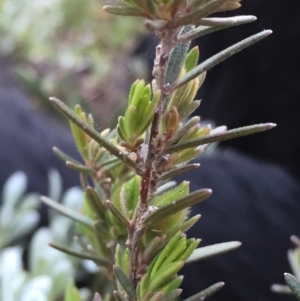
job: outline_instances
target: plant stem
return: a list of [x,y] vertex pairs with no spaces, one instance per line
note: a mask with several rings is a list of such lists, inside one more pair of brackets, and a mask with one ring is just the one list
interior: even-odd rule
[[152,84],[153,92],[160,90],[161,91],[161,95],[152,123],[148,148],[148,152],[145,164],[145,171],[142,177],[141,197],[141,201],[147,208],[149,198],[151,197],[156,186],[157,176],[152,175],[156,170],[156,165],[159,155],[162,151],[160,146],[158,134],[159,132],[159,127],[161,120],[165,103],[169,95],[168,87],[165,83],[165,81],[167,66],[171,51],[176,44],[176,38],[177,30],[170,28],[156,34],[161,38],[161,42],[156,49],[156,59],[155,57],[153,72],[154,79]]
[[156,47],[156,57],[154,63],[153,73],[154,78],[152,85],[153,92],[160,90],[161,92],[161,96],[153,118],[148,145],[148,151],[146,159],[144,163],[144,171],[141,177],[142,177],[140,193],[140,201],[137,210],[137,214],[135,220],[132,220],[132,225],[129,230],[129,248],[130,252],[129,273],[130,280],[133,284],[134,287],[136,287],[140,276],[138,272],[139,270],[139,255],[142,236],[145,230],[143,224],[144,221],[148,214],[148,203],[157,185],[158,177],[157,170],[157,163],[163,150],[163,137],[159,137],[159,127],[161,120],[165,103],[168,98],[169,93],[168,88],[165,84],[165,79],[168,61],[171,51],[176,44],[177,29],[169,27],[162,30],[156,33],[161,39],[161,43]]

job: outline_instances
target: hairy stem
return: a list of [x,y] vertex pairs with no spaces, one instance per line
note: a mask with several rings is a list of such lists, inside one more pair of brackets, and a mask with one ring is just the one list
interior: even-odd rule
[[168,97],[168,86],[165,85],[165,79],[168,61],[171,51],[176,43],[175,37],[178,31],[173,28],[168,28],[156,33],[161,39],[161,43],[157,46],[156,53],[156,57],[154,63],[153,73],[154,79],[152,84],[153,92],[160,90],[161,92],[161,96],[151,125],[150,136],[148,144],[148,152],[144,164],[144,171],[141,177],[142,177],[140,193],[140,201],[137,210],[137,214],[135,220],[132,221],[132,226],[129,230],[129,246],[130,252],[129,275],[131,281],[136,288],[140,276],[139,273],[139,257],[141,241],[142,236],[145,230],[143,226],[143,220],[147,217],[148,207],[148,203],[156,187],[158,179],[156,171],[157,164],[163,149],[163,145],[161,142],[163,138],[159,136],[159,127],[161,120],[165,103]]

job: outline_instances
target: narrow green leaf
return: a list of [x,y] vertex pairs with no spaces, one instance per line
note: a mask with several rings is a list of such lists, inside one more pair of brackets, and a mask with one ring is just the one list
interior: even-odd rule
[[270,288],[272,292],[279,294],[291,294],[291,290],[287,285],[277,284],[272,284],[271,288]]
[[184,276],[178,276],[168,284],[163,290],[165,292],[170,292],[177,289],[181,286]]
[[197,64],[199,57],[199,50],[198,46],[195,46],[194,48],[190,50],[190,51],[187,55],[185,59],[184,65],[186,73],[187,72],[188,72],[194,68]]
[[130,222],[121,212],[113,203],[108,200],[105,201],[107,202],[105,202],[108,208],[112,213],[125,227],[129,228],[130,226]]
[[105,5],[103,8],[106,12],[116,15],[129,16],[133,16],[144,17],[147,15],[138,8],[125,6],[123,6]]
[[191,12],[191,13],[185,15],[176,22],[176,26],[182,26],[186,24],[192,24],[196,21],[210,14],[220,7],[226,2],[229,0],[210,0],[196,8],[194,8]]
[[[165,83],[173,84],[173,82],[177,79],[179,75],[185,60],[186,55],[190,46],[191,41],[187,42],[181,43],[172,49],[168,63],[166,74]],[[180,30],[179,36],[187,33],[195,27],[192,25],[188,25],[183,27],[182,26],[181,32]]]
[[185,232],[189,229],[200,219],[201,215],[197,215],[189,219],[182,224],[178,225],[174,228],[173,228],[167,233],[168,237],[173,237],[173,235],[179,231],[184,232]]
[[228,252],[236,249],[241,246],[241,243],[237,241],[231,241],[233,242],[228,242],[216,244],[196,249],[192,254],[186,261],[185,263],[187,264],[198,261]]
[[129,220],[130,219],[129,215],[127,199],[125,194],[125,190],[124,187],[122,187],[120,192],[119,205],[121,207],[119,207],[122,214],[123,214],[125,218]]
[[228,27],[235,26],[253,22],[257,20],[258,19],[254,16],[250,15],[246,15],[244,16],[238,16],[223,18],[203,18],[199,21],[199,25],[212,26],[217,26],[215,27],[224,26]]
[[69,255],[74,256],[78,258],[91,260],[98,264],[103,266],[107,266],[109,263],[109,261],[107,259],[98,257],[99,256],[91,254],[75,251],[69,248],[61,246],[58,245],[53,243],[49,243],[49,246],[60,251]]
[[[142,97],[139,99],[138,100],[136,104],[135,104],[137,112],[137,115],[134,122],[139,124],[139,128],[143,128],[143,126],[146,122],[147,124],[147,118],[151,117],[148,115],[150,114],[151,116],[151,110],[149,110],[149,109],[151,102],[151,93],[152,93],[150,85],[146,85],[141,95]],[[145,117],[146,115],[146,119]]]
[[91,206],[99,217],[100,218],[104,220],[105,218],[105,213],[106,209],[102,201],[93,187],[89,186],[85,189],[87,196],[87,200],[88,200]]
[[241,4],[237,2],[242,1],[240,0],[232,0],[234,1],[229,0],[228,2],[224,4],[220,7],[214,11],[214,13],[237,9],[241,7]]
[[[230,27],[236,26],[252,22],[258,19],[254,16],[235,16],[237,17],[225,18],[206,18],[200,19],[199,24],[196,25],[202,25],[197,27],[189,32],[179,37],[179,41],[186,42],[184,41],[189,41],[220,30],[226,29]],[[215,24],[213,25],[208,25],[210,24]]]
[[138,203],[140,195],[140,187],[141,177],[137,175],[130,180],[124,184],[125,194],[128,207],[129,212],[130,211],[133,211],[136,207]]
[[[146,84],[143,90],[143,102],[148,103],[149,103],[150,99],[151,99],[152,91],[151,86],[150,84]],[[136,105],[138,108],[138,104],[140,103],[136,104]]]
[[144,112],[144,117],[143,124],[140,130],[140,133],[145,133],[153,119],[155,111],[155,107],[156,108],[161,96],[161,94],[160,90],[159,90],[154,93],[152,100],[148,106],[147,110],[148,111]]
[[165,294],[161,300],[162,301],[172,301],[174,300],[181,294],[182,290],[183,289],[176,289],[169,292],[170,293]]
[[191,115],[200,105],[201,101],[200,100],[196,100],[189,103],[182,108],[178,111],[179,115],[179,119],[181,120]]
[[284,274],[285,280],[287,284],[291,290],[294,296],[299,300],[300,300],[300,282],[292,275],[288,273],[286,273]]
[[143,3],[144,5],[143,1],[145,0],[124,0],[122,1],[130,6],[137,7],[143,7]]
[[219,141],[223,141],[236,138],[253,134],[265,131],[273,128],[277,125],[273,123],[266,123],[264,124],[260,124],[242,127],[222,132],[217,133],[213,133],[204,137],[187,140],[182,143],[179,143],[165,148],[163,153],[171,153],[183,150],[188,148],[195,147],[206,144]]
[[219,27],[203,26],[199,26],[194,29],[186,34],[183,35],[178,38],[180,42],[181,41],[183,42],[190,41],[191,41],[195,39],[219,30],[227,28],[225,27]]
[[115,165],[115,163],[121,163],[121,161],[117,158],[114,157],[110,158],[104,161],[105,162],[100,162],[100,164],[99,164],[101,167],[102,168],[106,166],[111,164]]
[[172,85],[172,90],[174,90],[185,84],[198,76],[202,73],[210,69],[223,61],[233,55],[239,52],[253,44],[257,42],[271,34],[273,32],[270,30],[265,30],[261,32],[251,36],[229,47],[215,55],[214,55],[200,64],[180,78]]
[[178,262],[174,262],[164,267],[156,273],[153,276],[150,280],[149,286],[149,290],[152,291],[156,291],[163,288],[179,271],[183,266],[184,264],[183,260]]
[[148,291],[149,279],[148,274],[144,274],[141,279],[138,285],[138,294],[139,300],[143,300],[145,295],[146,295]]
[[191,171],[199,167],[200,165],[199,163],[195,163],[193,164],[185,165],[177,167],[170,171],[162,174],[159,178],[159,181],[164,181],[172,178],[181,174],[185,173],[189,171]]
[[[125,143],[127,140],[127,135],[124,121],[124,117],[123,116],[119,116],[118,120],[117,131],[118,134],[120,139],[124,141]],[[120,120],[123,119],[123,121]]]
[[148,274],[150,278],[154,277],[153,275],[157,273],[170,253],[176,245],[181,238],[182,236],[181,232],[177,232],[171,239],[167,244],[157,256],[157,258],[154,263],[152,268],[149,267],[147,273]]
[[223,287],[225,283],[223,282],[219,282],[194,295],[184,300],[185,301],[198,301],[205,300],[209,297],[211,296]]
[[130,256],[130,252],[128,248],[126,248],[124,252],[123,260],[123,264],[122,269],[124,272],[124,273],[128,275],[129,273],[129,266]]
[[198,85],[198,89],[200,89],[200,88],[203,84],[206,78],[206,76],[207,72],[205,72],[201,73],[198,77],[198,81],[199,81]]
[[173,262],[181,260],[180,258],[183,253],[184,253],[186,246],[186,238],[184,237],[182,237],[170,252],[168,256],[164,261],[162,264],[162,268],[163,267]]
[[166,235],[161,235],[163,236],[157,236],[153,238],[151,242],[146,245],[145,248],[143,255],[143,259],[147,262],[150,262],[161,248],[164,246],[166,239]]
[[183,261],[187,260],[199,244],[201,240],[199,239],[190,239],[189,241],[189,245],[186,249],[182,255],[179,259],[179,260]]
[[93,160],[91,161],[96,162],[98,163],[105,154],[106,156],[108,152],[103,148],[99,146],[99,145],[95,140],[91,140],[89,144],[87,149],[88,151],[88,159],[90,159],[86,161],[88,161]]
[[[138,132],[139,128],[139,124],[134,121],[138,118],[137,113],[136,107],[134,105],[130,105],[126,110],[124,118],[126,129],[128,129],[129,138],[133,135],[133,134]],[[129,139],[128,138],[128,143],[129,141]]]
[[115,261],[116,265],[120,268],[122,268],[123,264],[123,258],[122,249],[120,245],[121,244],[117,244],[115,252]]
[[136,293],[134,288],[132,284],[128,278],[125,274],[119,267],[115,266],[113,266],[114,273],[118,281],[119,281],[123,288],[131,299],[136,300]]
[[155,197],[160,195],[166,192],[171,189],[176,187],[177,184],[176,181],[169,181],[165,183],[158,187],[157,191],[154,194]]
[[161,91],[159,90],[157,90],[154,94],[152,98],[151,102],[148,108],[149,112],[149,113],[155,110],[156,107],[160,99],[161,95]]
[[[86,135],[82,129],[75,124],[71,122],[69,122],[70,126],[74,141],[79,152],[85,160],[86,158],[87,160],[87,145],[88,141],[85,139],[87,138]],[[75,116],[80,120],[83,122],[84,122],[81,117],[71,110],[74,115]]]
[[188,149],[184,150],[180,153],[181,157],[176,160],[176,164],[179,164],[188,162],[202,154],[204,152],[204,148],[197,148],[195,149],[191,148],[193,149]]
[[57,157],[65,163],[68,161],[73,163],[77,165],[78,165],[82,164],[78,161],[74,159],[56,147],[53,147],[53,151]]
[[76,164],[70,161],[67,161],[66,164],[66,166],[73,170],[90,176],[93,175],[94,171],[90,168],[89,168],[84,165],[80,164]]
[[180,195],[180,197],[187,196],[189,192],[189,183],[188,181],[184,181],[178,185],[173,189],[171,189],[162,194],[155,196],[150,200],[150,204],[153,205],[160,207],[168,204],[172,203],[177,200]]
[[135,94],[135,89],[137,85],[139,82],[139,80],[136,80],[131,86],[129,93],[128,100],[128,105],[131,105],[132,103],[133,97]]
[[88,228],[94,229],[94,224],[93,220],[85,216],[74,210],[64,206],[49,198],[44,196],[41,196],[41,201],[53,209],[57,211],[65,216],[70,218],[84,225],[90,227]]
[[196,92],[197,88],[196,81],[192,80],[176,90],[172,92],[170,100],[168,104],[168,110],[169,110],[174,106],[177,108],[178,112],[179,112],[194,100],[194,95]]
[[162,297],[164,296],[163,292],[156,292],[150,299],[149,301],[161,301]]
[[192,8],[194,9],[198,7],[203,6],[207,0],[192,0],[189,2],[190,8],[190,9]]
[[190,119],[177,130],[174,136],[170,142],[167,144],[171,144],[177,142],[186,134],[189,130],[200,122],[200,118],[199,116],[195,116]]
[[135,162],[130,159],[127,155],[122,152],[114,145],[104,138],[95,130],[87,124],[80,119],[70,108],[62,102],[56,98],[52,97],[51,96],[50,100],[57,109],[61,112],[69,119],[73,122],[79,127],[87,134],[93,139],[122,161],[131,167],[135,168],[136,166]]
[[168,217],[180,211],[204,200],[210,195],[212,191],[209,189],[203,189],[194,192],[177,200],[177,201],[171,203],[158,209],[145,219],[144,223],[144,227],[155,224],[164,220]]
[[128,107],[131,105],[137,106],[137,105],[142,98],[143,97],[143,93],[145,86],[145,81],[143,80],[138,80],[133,84],[134,86],[134,87],[130,93],[129,100],[130,98],[130,103]]

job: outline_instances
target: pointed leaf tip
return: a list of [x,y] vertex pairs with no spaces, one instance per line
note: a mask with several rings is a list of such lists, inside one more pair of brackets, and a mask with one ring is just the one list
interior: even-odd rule
[[287,284],[296,298],[299,300],[300,300],[300,283],[293,275],[288,273],[284,273],[285,280]]
[[102,301],[102,299],[99,293],[96,292],[94,296],[93,301]]
[[207,71],[228,58],[237,53],[261,40],[265,38],[273,32],[270,30],[265,30],[249,37],[229,47],[214,55],[201,63],[181,77],[175,82],[172,84],[171,91],[173,91],[198,76],[203,72]]
[[93,220],[86,216],[82,214],[55,201],[47,197],[43,196],[40,197],[41,201],[53,209],[57,211],[65,216],[70,218],[84,225],[90,227],[88,228],[94,229],[94,224]]
[[219,282],[214,284],[200,292],[184,300],[185,301],[197,301],[206,300],[206,299],[214,294],[222,288],[225,284],[224,282]]
[[278,125],[274,123],[266,123],[266,128],[270,129],[275,127]]
[[235,241],[230,242],[220,243],[200,248],[196,249],[192,254],[186,261],[185,263],[187,264],[198,261],[228,252],[229,251],[234,250],[241,246],[241,242]]
[[113,215],[126,227],[129,228],[131,224],[130,223],[130,222],[123,214],[113,203],[108,200],[106,200],[105,203],[108,208]]
[[202,145],[207,144],[218,141],[223,141],[236,138],[261,132],[274,128],[277,125],[273,123],[266,123],[262,124],[259,124],[232,129],[232,130],[212,132],[208,135],[203,137],[190,139],[167,147],[164,149],[164,153],[170,153],[181,150]]
[[160,222],[170,216],[186,208],[190,207],[195,204],[199,203],[203,201],[211,195],[212,191],[211,189],[203,189],[196,191],[189,194],[167,205],[161,207],[155,211],[148,217],[144,220],[144,226],[147,227],[150,225],[153,225]]
[[74,250],[67,247],[61,246],[53,243],[49,243],[49,246],[55,249],[67,254],[78,258],[91,260],[102,266],[106,266],[110,263],[107,259],[98,257],[99,256],[88,253],[80,252]]
[[132,284],[128,278],[123,271],[123,270],[118,267],[119,266],[114,265],[113,268],[114,273],[116,277],[128,295],[131,299],[136,300],[136,293],[134,288]]
[[104,137],[90,126],[82,120],[64,103],[58,99],[54,97],[50,97],[49,99],[56,108],[72,122],[75,124],[89,136],[115,156],[125,163],[129,166],[135,168],[137,167],[134,161],[129,158],[128,155],[119,150],[118,148]]

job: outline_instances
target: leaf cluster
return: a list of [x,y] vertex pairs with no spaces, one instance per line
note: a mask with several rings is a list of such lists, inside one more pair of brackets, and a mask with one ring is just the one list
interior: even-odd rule
[[293,294],[299,301],[300,299],[300,239],[294,235],[290,237],[292,241],[295,245],[295,249],[291,250],[288,251],[288,258],[292,271],[294,275],[287,273],[284,274],[285,281],[287,285],[275,284],[272,285],[271,290],[277,293],[288,294]]
[[[200,101],[194,99],[198,90],[204,82],[207,70],[229,57],[270,34],[272,31],[264,31],[246,39],[224,50],[210,58],[198,64],[200,53],[197,46],[189,51],[190,40],[200,36],[221,29],[254,21],[254,16],[242,16],[231,18],[207,18],[211,14],[219,11],[237,9],[240,5],[239,0],[157,0],[153,1],[137,0],[125,0],[119,5],[108,5],[103,8],[108,12],[119,15],[137,16],[146,18],[145,27],[159,36],[161,41],[157,47],[153,70],[153,80],[150,84],[138,79],[133,83],[128,96],[128,104],[123,116],[119,117],[117,126],[114,130],[107,129],[101,132],[95,130],[92,116],[85,114],[78,105],[73,111],[55,97],[50,99],[54,106],[70,120],[71,129],[83,162],[77,162],[62,151],[55,148],[55,153],[72,169],[79,172],[84,194],[84,204],[81,212],[74,211],[59,204],[48,198],[43,198],[44,202],[77,222],[77,230],[82,236],[80,242],[81,251],[75,251],[64,246],[54,246],[62,251],[71,255],[92,260],[98,265],[100,271],[107,277],[98,290],[105,300],[132,301],[165,301],[174,300],[181,294],[180,285],[183,277],[177,275],[184,264],[219,254],[237,248],[241,243],[231,242],[197,249],[200,239],[186,239],[185,233],[201,216],[189,217],[189,207],[205,200],[211,193],[211,189],[203,189],[193,192],[189,192],[189,183],[185,181],[177,185],[168,181],[178,175],[200,166],[189,162],[199,156],[210,143],[234,138],[267,130],[275,126],[271,123],[256,125],[232,130],[228,130],[223,126],[213,129],[209,126],[201,126],[199,116],[188,118],[200,106]],[[219,289],[223,284],[219,283],[212,286],[187,300],[192,301],[207,297]]]

